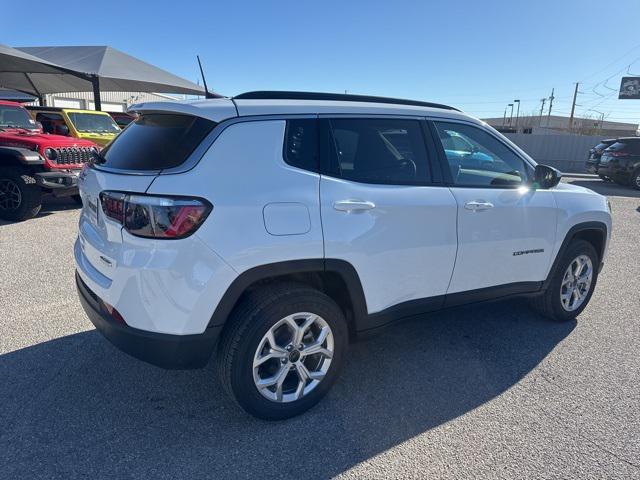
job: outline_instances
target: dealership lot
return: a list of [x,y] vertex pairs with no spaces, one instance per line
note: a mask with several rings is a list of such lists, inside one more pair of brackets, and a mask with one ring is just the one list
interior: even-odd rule
[[336,476],[347,478],[515,478],[630,478],[640,476],[640,299],[636,291],[640,272],[640,192],[585,176],[565,179],[611,196],[615,228],[608,258],[593,299],[577,323],[553,324],[531,312],[521,299],[464,308],[412,319],[387,330],[381,336],[353,345],[344,374],[325,400],[308,413],[287,422],[269,423],[250,418],[223,395],[211,367],[195,371],[166,371],[141,363],[115,349],[96,333],[79,305],[74,287],[72,250],[79,210],[68,200],[52,200],[37,218],[20,224],[0,224],[0,478],[69,478],[113,476],[119,478],[324,478]]

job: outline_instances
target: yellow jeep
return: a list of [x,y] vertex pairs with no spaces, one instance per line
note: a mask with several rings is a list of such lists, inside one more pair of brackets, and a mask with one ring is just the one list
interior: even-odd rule
[[54,134],[70,136],[80,139],[85,139],[90,140],[101,146],[105,146],[119,134],[121,129],[115,121],[108,113],[99,111],[52,107],[43,107],[29,106],[27,107],[34,119],[42,124],[44,132]]

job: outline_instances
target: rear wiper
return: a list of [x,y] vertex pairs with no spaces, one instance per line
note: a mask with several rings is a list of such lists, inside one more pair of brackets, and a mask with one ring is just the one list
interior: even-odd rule
[[106,163],[106,158],[98,151],[93,149],[92,154],[94,160],[93,163],[96,164],[102,164]]

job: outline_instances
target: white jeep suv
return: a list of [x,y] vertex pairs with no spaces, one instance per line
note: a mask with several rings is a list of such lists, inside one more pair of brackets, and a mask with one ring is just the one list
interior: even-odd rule
[[140,115],[80,175],[79,185],[83,203],[75,252],[79,297],[91,321],[112,343],[133,356],[164,368],[203,367],[215,350],[222,384],[243,409],[260,418],[280,419],[299,414],[319,401],[336,380],[351,341],[398,319],[453,306],[514,295],[529,296],[542,314],[554,320],[572,320],[584,309],[593,293],[610,238],[611,218],[606,198],[589,190],[559,182],[559,172],[536,163],[519,148],[484,123],[445,105],[376,97],[294,92],[256,92],[187,103],[146,103],[131,108]]

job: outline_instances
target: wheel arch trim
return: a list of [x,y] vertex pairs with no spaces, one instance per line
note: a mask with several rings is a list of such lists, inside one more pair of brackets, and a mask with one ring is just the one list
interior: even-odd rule
[[355,326],[358,330],[367,316],[366,302],[361,282],[357,272],[353,266],[347,261],[335,259],[303,259],[285,261],[262,265],[250,269],[243,272],[231,283],[218,303],[210,320],[207,328],[218,327],[224,324],[242,295],[253,285],[261,281],[288,275],[304,273],[334,273],[340,276],[347,287],[353,311]]
[[546,290],[557,270],[559,263],[573,238],[579,233],[587,231],[598,231],[602,236],[602,242],[600,250],[598,252],[600,264],[598,270],[601,269],[603,262],[603,257],[606,247],[608,228],[604,222],[596,221],[580,222],[572,226],[565,235],[562,243],[555,257],[552,265],[546,278],[543,283],[542,290]]

